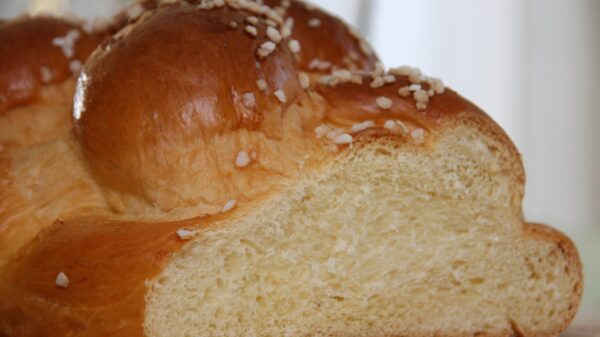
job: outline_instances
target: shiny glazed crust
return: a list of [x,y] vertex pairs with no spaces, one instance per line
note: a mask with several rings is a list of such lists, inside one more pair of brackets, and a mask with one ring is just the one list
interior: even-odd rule
[[[104,37],[106,33],[89,33],[84,30],[79,23],[51,17],[31,17],[25,16],[20,18],[0,24],[0,114],[14,107],[27,104],[34,100],[44,84],[60,83],[71,76],[72,72],[69,66],[70,61],[77,60],[83,63]],[[67,57],[58,45],[53,44],[53,39],[65,36],[71,30],[77,30],[80,35],[73,47],[73,55]],[[52,74],[50,78],[44,81],[42,67]]]
[[105,30],[93,30],[80,22],[60,18],[43,16],[23,16],[0,24],[0,152],[4,149],[37,144],[55,139],[67,133],[72,129],[71,116],[71,109],[75,80],[81,66],[96,47],[110,33]]

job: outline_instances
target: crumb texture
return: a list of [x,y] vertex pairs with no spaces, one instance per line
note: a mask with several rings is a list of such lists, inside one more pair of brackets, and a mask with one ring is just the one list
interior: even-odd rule
[[529,233],[522,223],[520,206],[522,176],[495,141],[472,128],[457,127],[447,133],[427,152],[404,147],[399,151],[396,142],[383,139],[360,146],[316,177],[309,177],[235,219],[216,225],[201,233],[177,255],[159,276],[149,283],[145,323],[147,336],[500,336],[520,335],[543,336],[557,335],[571,317],[579,280],[571,259],[554,239],[544,239]]

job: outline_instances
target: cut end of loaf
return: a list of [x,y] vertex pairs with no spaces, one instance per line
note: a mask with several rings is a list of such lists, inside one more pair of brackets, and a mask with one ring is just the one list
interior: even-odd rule
[[309,177],[240,216],[201,232],[185,249],[177,254],[161,274],[149,283],[145,327],[147,336],[464,336],[468,335],[511,336],[556,336],[572,319],[581,295],[580,266],[572,243],[556,234],[540,235],[537,227],[522,224],[520,205],[522,173],[494,139],[473,128],[456,127],[440,138],[430,151],[419,151],[383,138],[374,141],[358,138],[352,151],[315,177]]

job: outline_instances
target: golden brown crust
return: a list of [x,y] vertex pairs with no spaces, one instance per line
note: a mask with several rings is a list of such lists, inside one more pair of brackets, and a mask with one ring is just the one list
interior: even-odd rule
[[[156,9],[125,29],[91,56],[79,80],[75,106],[75,129],[90,169],[104,189],[112,207],[122,212],[146,214],[152,209],[164,212],[183,211],[186,217],[218,212],[228,200],[253,198],[258,190],[251,182],[269,175],[292,177],[305,156],[320,157],[314,128],[325,122],[348,128],[367,119],[374,120],[379,128],[388,120],[396,118],[431,131],[457,114],[477,116],[488,129],[498,128],[478,108],[451,91],[433,96],[426,110],[417,110],[413,97],[401,97],[397,90],[410,83],[406,77],[387,75],[396,81],[378,88],[370,88],[371,75],[358,75],[363,84],[343,83],[334,86],[314,84],[314,90],[301,90],[293,54],[282,41],[266,58],[256,54],[269,39],[265,17],[256,20],[257,36],[244,31],[248,22],[255,13],[226,6],[207,10],[181,3]],[[236,172],[235,157],[241,151],[256,152],[259,169]],[[390,110],[378,108],[377,99],[383,95],[394,103]],[[326,101],[324,112],[306,107],[314,106],[315,96]],[[263,91],[257,83],[263,79],[267,85]]]
[[[49,17],[23,17],[0,25],[0,114],[9,109],[32,101],[37,95],[41,87],[45,84],[62,82],[72,74],[69,64],[72,60],[77,60],[83,63],[98,44],[105,37],[101,34],[90,34],[84,31],[79,24],[62,19]],[[53,39],[63,37],[71,30],[77,30],[80,35],[75,42],[72,56],[68,58],[59,46],[53,45]],[[49,77],[44,80],[43,71],[48,71]]]
[[[323,84],[316,87],[316,91],[323,96],[330,110],[328,115],[331,121],[343,125],[351,125],[357,121],[398,119],[413,123],[427,129],[435,129],[443,120],[455,117],[461,113],[478,116],[485,116],[484,112],[475,105],[452,90],[446,89],[444,94],[432,96],[426,110],[418,110],[413,97],[403,97],[398,94],[399,89],[412,84],[406,76],[394,76],[396,82],[374,89],[369,86],[373,78],[369,75],[363,75],[361,83],[355,83],[349,82],[332,85]],[[377,97],[384,97],[391,100],[393,105],[388,109],[383,109],[377,105]],[[429,89],[429,85],[424,84],[424,89]]]
[[[301,47],[300,53],[296,54],[297,68],[304,71],[313,72],[329,72],[332,68],[349,69],[355,71],[362,71],[369,72],[374,70],[379,59],[367,41],[357,32],[343,21],[313,5],[301,0],[265,0],[264,4],[275,10],[285,19],[292,19],[287,22],[292,24],[291,39],[297,40]],[[122,28],[132,20],[125,11],[116,16],[114,27]],[[158,0],[144,0],[137,3],[146,10],[152,10],[158,7]],[[320,69],[309,66],[313,60],[331,63],[327,69]],[[186,0],[192,4],[198,4],[199,0]]]
[[[0,29],[0,42],[18,39],[19,43],[5,44],[0,57],[0,63],[12,71],[1,71],[5,75],[0,77],[0,113],[12,114],[7,122],[0,121],[8,127],[23,124],[23,128],[15,128],[0,141],[1,148],[29,145],[56,138],[72,127],[71,123],[66,117],[70,112],[70,106],[47,107],[37,101],[41,89],[48,85],[58,84],[70,75],[69,62],[75,60],[83,62],[99,42],[143,16],[139,10],[152,11],[158,7],[156,0],[146,0],[119,13],[109,24],[96,28],[94,33],[88,34],[75,23],[56,18],[23,18],[9,22]],[[286,9],[285,15],[293,18],[295,23],[292,38],[300,41],[303,46],[300,52],[294,56],[298,59],[296,68],[318,73],[318,69],[308,69],[309,62],[315,59],[329,62],[335,67],[368,71],[373,69],[378,58],[371,52],[366,53],[363,40],[352,32],[342,21],[301,1],[292,1],[291,6]],[[52,39],[64,36],[69,30],[76,29],[84,35],[76,40],[75,54],[70,58],[65,57],[58,46],[52,45]],[[323,38],[324,34],[332,42],[327,44],[315,43],[315,38]],[[308,23],[310,19],[320,19],[321,27],[310,27]],[[17,107],[25,107],[34,106],[25,111],[34,117],[17,115],[24,113]],[[13,91],[15,83],[25,84],[23,88]],[[36,129],[35,135],[28,136],[28,129]],[[274,0],[271,4],[276,7],[282,5]],[[44,72],[50,74],[50,80],[44,78]],[[39,120],[44,120],[49,123],[35,124]],[[22,43],[26,41],[34,41],[33,45]],[[19,54],[19,59],[8,56]],[[52,115],[45,116],[48,109]],[[3,52],[10,47],[11,52]],[[193,4],[199,1],[188,1]]]
[[[274,140],[286,139],[287,116],[284,112],[301,94],[291,51],[279,45],[268,57],[260,58],[256,52],[267,40],[264,19],[259,22],[257,38],[243,31],[249,13],[225,7],[213,10],[202,10],[187,6],[174,5],[159,10],[131,28],[125,36],[115,38],[92,56],[81,77],[75,111],[75,129],[91,169],[104,187],[125,195],[137,196],[162,209],[174,209],[199,201],[200,195],[175,197],[163,202],[156,198],[157,191],[177,189],[183,190],[193,179],[192,174],[205,174],[196,170],[211,171],[217,158],[206,152],[210,148],[206,143],[240,130]],[[228,196],[221,193],[213,197],[202,191],[204,202],[225,204]],[[177,160],[165,161],[163,155],[177,156],[178,149],[190,149]],[[263,79],[267,86],[263,92],[257,83]],[[278,91],[286,96],[282,103],[277,96]],[[200,157],[205,158],[204,163],[192,164]],[[206,182],[215,182],[215,177],[207,177]],[[237,29],[230,26],[231,22],[237,22]],[[163,184],[162,180],[175,177]]]
[[[193,225],[193,221],[177,223],[144,223],[116,222],[95,218],[89,218],[57,223],[42,232],[38,238],[29,245],[31,251],[20,261],[2,274],[0,293],[3,299],[0,303],[0,335],[9,336],[105,336],[144,336],[142,327],[145,290],[144,281],[157,274],[171,252],[180,248],[182,244],[174,233],[181,227]],[[60,289],[53,284],[59,271],[65,272],[71,281],[68,289]]]
[[[0,154],[0,197],[2,201],[0,209],[0,269],[14,259],[20,248],[33,239],[41,230],[60,218],[68,219],[92,214],[96,216],[107,214],[111,214],[101,193],[81,163],[77,145],[71,137],[33,147],[13,149]],[[43,172],[43,174],[32,174],[32,172]]]

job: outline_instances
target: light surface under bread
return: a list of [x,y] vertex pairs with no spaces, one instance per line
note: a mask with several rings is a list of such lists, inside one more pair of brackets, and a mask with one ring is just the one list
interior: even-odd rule
[[[196,257],[194,247],[214,247],[210,236],[231,233],[230,239],[250,228],[249,220],[271,215],[262,210],[276,201],[292,203],[292,191],[307,181],[313,183],[326,173],[332,177],[353,174],[348,159],[373,159],[373,169],[360,173],[377,172],[379,163],[394,164],[381,158],[410,156],[434,162],[447,146],[449,155],[454,145],[482,156],[470,155],[450,164],[495,173],[473,175],[474,185],[459,185],[468,180],[450,176],[460,171],[435,171],[438,167],[399,162],[419,169],[398,170],[398,174],[430,172],[432,178],[418,207],[429,208],[427,192],[435,202],[448,198],[448,205],[466,202],[483,190],[479,203],[501,215],[486,227],[473,218],[474,227],[490,229],[508,242],[538,242],[570,270],[561,276],[560,316],[544,327],[509,316],[489,331],[422,330],[373,331],[371,335],[446,335],[477,334],[505,336],[516,334],[546,336],[557,335],[572,320],[581,296],[581,266],[574,246],[563,235],[544,227],[523,224],[521,216],[524,176],[520,156],[504,132],[478,108],[449,89],[431,97],[425,110],[416,107],[414,98],[401,96],[398,90],[413,83],[408,76],[394,76],[394,82],[374,88],[369,84],[377,75],[360,75],[362,84],[347,82],[332,86],[313,82],[309,89],[301,88],[292,52],[280,46],[264,60],[256,57],[256,51],[267,39],[264,17],[260,18],[257,38],[243,32],[242,24],[252,12],[220,7],[209,11],[176,5],[166,6],[140,20],[96,53],[81,75],[75,107],[76,138],[71,135],[42,147],[6,152],[0,160],[3,199],[0,210],[0,243],[4,241],[0,273],[0,336],[64,336],[156,336],[169,312],[162,301],[185,294],[183,286],[166,298],[157,288],[170,286],[172,272],[180,263]],[[66,184],[51,184],[36,203],[27,204],[40,182],[51,182],[73,175],[77,188],[60,191]],[[234,93],[254,92],[258,109],[246,109]],[[240,167],[235,160],[241,151],[254,152],[258,155],[248,166]],[[187,245],[176,233],[183,228],[196,231],[196,238]],[[342,133],[331,139],[314,131],[325,124]],[[58,287],[54,280],[60,271],[69,277],[68,287]],[[368,120],[374,123],[365,130],[351,132],[351,128]],[[264,92],[254,86],[262,77],[269,85]],[[51,166],[35,159],[43,151],[42,158],[57,159]],[[336,144],[337,136],[348,134],[352,141]],[[220,270],[208,266],[216,260],[198,260],[205,263],[206,272]],[[402,181],[418,191],[419,185],[404,176]],[[234,208],[220,214],[231,199],[237,202]],[[373,207],[383,199],[375,198],[362,205]],[[381,96],[391,101],[390,108],[379,103]],[[392,199],[401,200],[407,194],[391,194]],[[335,200],[338,194],[322,194],[326,199]],[[483,242],[493,239],[492,235],[476,237]],[[442,142],[450,135],[460,143]],[[282,89],[287,100],[274,95]],[[323,331],[336,322],[325,321]],[[156,41],[162,41],[162,48],[153,48]],[[384,178],[367,180],[375,185]],[[384,126],[390,121],[396,123],[391,129]],[[53,205],[46,210],[37,203]],[[387,215],[380,223],[395,219]],[[213,55],[203,61],[199,55]],[[232,31],[231,21],[239,23]],[[284,315],[272,310],[271,316]],[[306,228],[315,229],[316,221]],[[212,159],[212,166],[202,166]],[[234,249],[238,244],[225,245]]]

